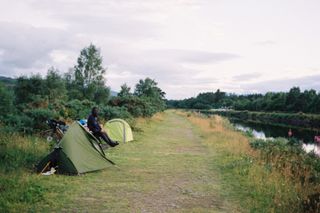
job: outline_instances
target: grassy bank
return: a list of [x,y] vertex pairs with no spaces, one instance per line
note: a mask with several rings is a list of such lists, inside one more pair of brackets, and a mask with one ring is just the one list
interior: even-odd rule
[[202,110],[200,110],[201,113],[208,114],[215,114],[228,117],[235,119],[242,120],[249,122],[253,122],[265,124],[276,125],[280,126],[297,127],[311,129],[319,130],[320,124],[320,115],[316,114],[293,113],[264,112],[244,111],[229,110],[225,111]]
[[[312,196],[319,192],[318,182],[312,182],[317,173],[311,169],[317,168],[316,162],[310,163],[309,168],[304,160],[309,160],[297,152],[287,151],[273,147],[262,149],[253,149],[250,145],[249,138],[240,132],[235,131],[225,118],[217,116],[209,117],[196,114],[171,110],[157,115],[150,119],[137,119],[134,135],[135,141],[123,144],[107,151],[107,156],[118,164],[101,171],[89,173],[78,176],[54,175],[44,177],[33,172],[33,165],[51,150],[46,142],[36,137],[24,137],[17,135],[1,135],[0,164],[0,212],[260,212],[308,212],[303,203],[308,200],[316,200]],[[301,174],[306,174],[303,185],[297,173],[291,173],[292,169]],[[255,147],[266,147],[265,144],[257,143]]]
[[[307,156],[302,150],[295,147],[292,148],[283,142],[275,142],[271,145],[264,144],[264,149],[255,149],[251,148],[248,137],[239,132],[234,131],[233,128],[227,120],[215,115],[210,118],[202,117],[197,114],[190,113],[186,115],[193,124],[197,127],[205,142],[209,150],[215,150],[217,154],[214,159],[213,166],[219,171],[226,190],[226,196],[230,196],[239,202],[243,209],[250,212],[315,212],[319,211],[319,185],[316,180],[311,181],[319,176],[319,172],[315,170],[319,162],[316,158]],[[256,148],[260,142],[261,147],[261,141],[255,144]]]
[[[107,152],[108,157],[114,161],[117,165],[101,171],[75,176],[56,175],[46,176],[41,176],[33,172],[32,167],[39,159],[49,151],[48,145],[40,139],[31,137],[9,136],[5,139],[4,150],[1,154],[0,212],[145,212],[240,212],[239,208],[229,200],[223,197],[223,191],[217,172],[212,165],[214,152],[209,152],[203,144],[202,139],[194,130],[194,128],[185,117],[171,111],[156,115],[151,119],[137,119],[134,135],[136,141],[120,145]],[[7,161],[10,152],[16,152],[14,156],[26,156],[20,160],[11,157],[11,163]],[[11,168],[10,164],[17,165]]]
[[2,134],[0,137],[0,212],[20,212],[49,211],[49,209],[59,206],[61,199],[66,200],[70,199],[65,192],[74,188],[69,184],[67,176],[54,176],[49,178],[45,178],[39,175],[34,172],[34,165],[43,157],[48,154],[50,149],[48,144],[42,139],[36,137]]

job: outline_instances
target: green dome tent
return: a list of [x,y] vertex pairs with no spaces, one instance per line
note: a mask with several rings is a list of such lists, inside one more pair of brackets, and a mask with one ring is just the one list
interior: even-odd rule
[[98,141],[94,136],[84,129],[78,122],[74,122],[63,137],[58,147],[52,152],[43,159],[37,166],[38,172],[42,172],[47,167],[53,167],[58,166],[57,171],[59,173],[77,174],[99,170],[103,169],[114,163],[108,159],[106,157]]
[[108,135],[112,140],[122,142],[128,142],[133,140],[133,136],[131,128],[128,123],[124,120],[120,119],[112,119],[105,123],[104,128],[106,131]]

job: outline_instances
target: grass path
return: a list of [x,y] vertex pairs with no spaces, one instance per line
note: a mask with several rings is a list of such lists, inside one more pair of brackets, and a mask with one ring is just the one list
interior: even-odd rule
[[[115,148],[108,150],[107,154],[109,158],[116,162],[117,166],[111,166],[104,170],[76,176],[59,175],[43,176],[34,172],[33,165],[49,152],[49,146],[41,138],[30,136],[25,137],[17,135],[0,135],[0,212],[138,212],[278,212],[303,212],[303,202],[308,196],[316,191],[314,183],[310,182],[309,191],[305,191],[306,185],[302,183],[299,176],[293,181],[290,166],[283,168],[287,173],[277,170],[280,160],[275,166],[265,161],[259,151],[252,149],[250,145],[250,138],[239,132],[235,131],[228,121],[218,116],[204,117],[196,113],[190,113],[169,110],[148,120],[138,119],[137,125],[142,131],[134,133],[135,141],[123,144]],[[295,161],[301,157],[291,162],[296,165]]]
[[[187,118],[178,114],[173,111],[167,111],[156,121],[152,121],[143,125],[143,132],[136,134],[135,142],[123,144],[109,152],[110,158],[116,162],[119,167],[112,167],[103,171],[84,175],[76,178],[79,186],[68,204],[64,206],[63,211],[68,212],[72,211],[79,212],[237,212],[237,210],[228,202],[222,198],[223,190],[218,178],[218,175],[215,169],[213,158],[215,154],[211,149],[207,149],[206,145],[202,143],[201,136]],[[72,184],[77,184],[75,179]]]

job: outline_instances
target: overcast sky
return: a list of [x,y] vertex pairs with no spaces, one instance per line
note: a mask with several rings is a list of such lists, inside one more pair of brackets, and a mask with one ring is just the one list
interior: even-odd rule
[[67,0],[0,0],[0,75],[12,77],[34,73],[46,74],[48,68],[53,66],[64,72],[75,65],[77,56],[82,48],[92,43],[101,49],[107,73],[107,85],[117,92],[124,82],[133,87],[139,79],[147,77],[155,79],[166,93],[166,98],[184,98],[194,96],[201,92],[220,89],[227,92],[246,93],[287,90],[293,86],[299,86],[303,89],[313,88],[320,91],[320,0],[314,0],[188,0]]

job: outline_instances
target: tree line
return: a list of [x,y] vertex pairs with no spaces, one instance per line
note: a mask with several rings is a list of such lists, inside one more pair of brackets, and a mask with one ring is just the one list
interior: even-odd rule
[[200,93],[198,96],[182,100],[168,100],[167,103],[168,107],[174,108],[193,109],[200,109],[225,108],[239,110],[257,111],[274,112],[289,112],[294,113],[298,112],[309,113],[320,113],[320,93],[313,89],[301,91],[300,87],[293,87],[287,92],[268,92],[265,94],[254,94],[242,95],[232,94],[220,91],[219,88],[216,92],[212,92]]
[[99,50],[95,45],[91,44],[89,46],[82,49],[78,58],[76,65],[65,74],[61,74],[58,70],[53,67],[49,69],[44,77],[38,74],[27,76],[21,76],[16,79],[1,78],[0,87],[0,125],[2,131],[12,132],[21,131],[29,133],[40,131],[46,128],[45,121],[50,118],[66,120],[72,120],[86,118],[93,106],[99,106],[102,119],[111,119],[115,117],[129,119],[142,116],[147,117],[165,109],[164,93],[158,86],[156,81],[149,78],[139,80],[133,91],[125,83],[121,87],[121,91],[115,96],[111,98],[110,89],[106,84],[105,74],[106,70],[103,66],[103,59]]

